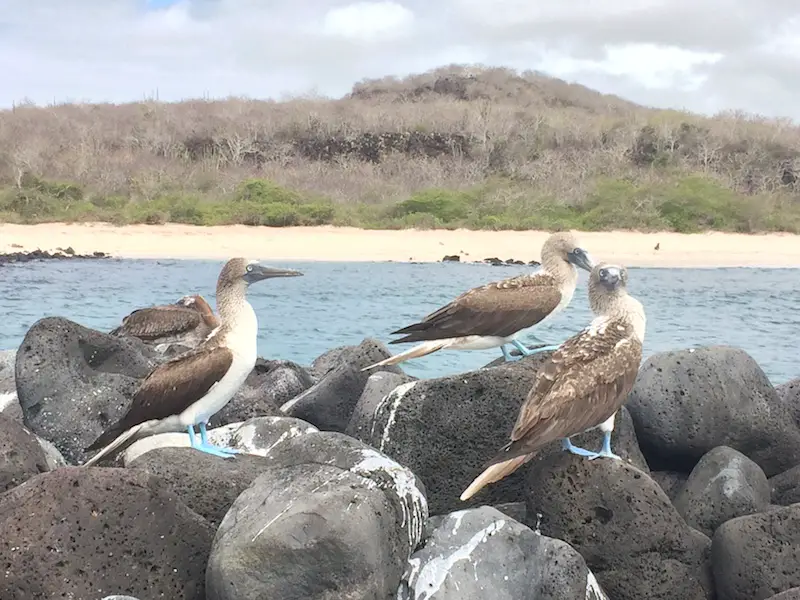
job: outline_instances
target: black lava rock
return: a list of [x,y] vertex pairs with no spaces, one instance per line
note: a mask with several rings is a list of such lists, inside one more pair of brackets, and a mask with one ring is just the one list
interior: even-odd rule
[[723,346],[701,348],[660,353],[650,357],[643,364],[626,406],[632,415],[645,458],[654,470],[690,471],[705,453],[718,446],[727,446],[737,450],[758,464],[769,477],[800,463],[800,431],[759,365],[744,350]]
[[744,516],[726,522],[717,529],[712,541],[712,565],[718,600],[764,600],[777,593],[800,586],[800,503],[764,513]]

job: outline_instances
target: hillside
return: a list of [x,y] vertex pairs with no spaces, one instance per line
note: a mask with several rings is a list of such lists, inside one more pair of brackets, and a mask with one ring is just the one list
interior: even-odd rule
[[800,231],[800,128],[789,123],[736,114],[707,118],[682,112],[656,110],[535,73],[517,73],[506,69],[451,66],[411,77],[362,81],[343,99],[296,98],[281,102],[237,99],[172,103],[74,104],[40,107],[24,105],[0,112],[0,221],[24,222],[101,220],[121,223],[169,221],[198,224],[246,223],[278,226],[328,223],[369,227],[464,227],[488,229],[560,228],[767,231]]

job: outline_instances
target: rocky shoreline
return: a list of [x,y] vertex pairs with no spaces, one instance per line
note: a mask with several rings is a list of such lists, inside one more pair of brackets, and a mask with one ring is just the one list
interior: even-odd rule
[[[457,498],[488,458],[503,445],[544,354],[505,364],[501,358],[474,372],[419,381],[395,366],[364,373],[360,368],[390,355],[385,345],[367,338],[358,346],[335,348],[305,367],[288,361],[260,359],[241,391],[211,422],[213,441],[247,452],[228,461],[189,449],[186,434],[166,434],[136,441],[109,466],[82,468],[84,446],[124,411],[139,380],[164,357],[136,339],[113,337],[54,316],[33,324],[18,351],[0,355],[0,598],[11,600],[69,597],[79,600],[169,598],[191,600],[299,599],[440,600],[603,600],[800,600],[800,379],[774,388],[756,362],[741,349],[718,346],[656,354],[643,363],[633,391],[617,418],[613,449],[623,460],[586,460],[551,445],[513,475],[463,503]],[[599,432],[574,436],[576,445],[592,448],[600,446]]]
[[32,251],[24,251],[5,253],[0,253],[0,265],[11,263],[22,263],[40,260],[90,259],[98,259],[111,258],[107,253],[98,251],[85,255],[77,254],[71,246],[66,248],[58,248],[51,252],[46,250],[37,249]]

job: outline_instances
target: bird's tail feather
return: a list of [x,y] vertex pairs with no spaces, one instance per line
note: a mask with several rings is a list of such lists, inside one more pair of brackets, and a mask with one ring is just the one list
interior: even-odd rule
[[361,371],[369,370],[377,367],[394,365],[414,358],[422,357],[442,349],[448,346],[450,342],[437,340],[422,343],[408,350],[390,357],[361,369]]
[[103,444],[110,437],[112,441],[103,447],[100,451],[85,462],[82,466],[87,467],[96,463],[105,456],[116,450],[125,443],[132,439],[142,428],[147,422],[136,425],[119,435],[115,435],[119,430],[114,428],[103,434],[90,446],[86,450],[91,450]]
[[533,457],[533,453],[515,457],[492,465],[488,467],[477,477],[473,481],[461,495],[460,500],[465,501],[473,496],[488,484],[496,482],[508,476]]

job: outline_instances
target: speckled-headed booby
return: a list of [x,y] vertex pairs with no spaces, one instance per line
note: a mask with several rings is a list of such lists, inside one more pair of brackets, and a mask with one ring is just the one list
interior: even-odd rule
[[[102,449],[83,465],[93,464],[125,443],[149,435],[186,429],[193,448],[221,457],[230,457],[236,451],[215,447],[208,442],[206,429],[208,420],[230,400],[251,372],[256,362],[258,325],[256,314],[246,298],[246,290],[250,284],[269,278],[298,276],[303,274],[298,271],[266,267],[242,258],[235,258],[228,261],[221,270],[217,283],[216,296],[221,324],[198,347],[160,365],[150,373],[135,392],[131,405],[125,415],[96,439],[85,451]],[[199,425],[201,441],[197,444],[194,425]]]
[[[490,461],[488,466],[461,495],[461,500],[467,500],[485,486],[506,477],[530,459],[534,453],[553,440],[561,439],[564,450],[593,459],[599,457],[620,458],[611,452],[610,440],[616,413],[625,401],[634,384],[641,361],[646,319],[643,305],[627,292],[628,272],[623,266],[601,263],[593,268],[589,281],[589,302],[595,317],[587,328],[564,342],[548,359],[542,367],[519,413],[508,444]],[[569,437],[598,427],[604,434],[601,452],[592,452],[572,445]]]
[[506,361],[513,360],[505,345],[511,342],[523,356],[557,347],[550,345],[530,350],[515,338],[523,329],[542,324],[560,312],[572,299],[578,280],[576,266],[590,272],[593,261],[571,232],[560,232],[550,236],[543,245],[541,252],[541,268],[535,272],[491,283],[468,290],[443,307],[428,315],[421,321],[393,332],[392,335],[408,334],[399,339],[393,340],[389,344],[423,342],[413,348],[366,367],[362,370],[399,363],[444,349],[465,350],[482,350],[500,346]]
[[123,318],[121,326],[111,331],[111,335],[126,335],[138,338],[148,343],[161,344],[179,343],[193,347],[200,343],[215,329],[219,326],[219,320],[206,300],[201,295],[186,295],[173,304],[154,306],[135,310]]

